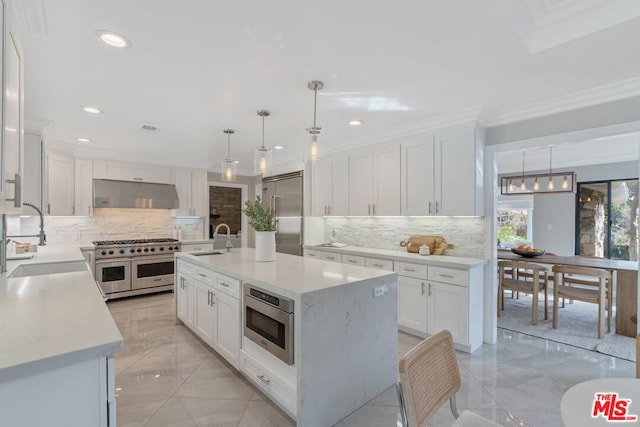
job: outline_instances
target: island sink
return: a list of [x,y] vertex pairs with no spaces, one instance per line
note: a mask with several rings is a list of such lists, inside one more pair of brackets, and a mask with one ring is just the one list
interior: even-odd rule
[[45,263],[33,264],[23,264],[17,267],[7,278],[18,278],[22,277],[55,274],[63,273],[84,271],[88,270],[88,265],[83,261],[70,261],[66,262]]

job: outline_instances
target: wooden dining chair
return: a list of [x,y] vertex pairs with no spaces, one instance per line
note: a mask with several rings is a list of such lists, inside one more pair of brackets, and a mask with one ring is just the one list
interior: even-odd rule
[[640,378],[640,333],[638,333],[636,337],[636,378]]
[[403,427],[425,427],[429,418],[449,399],[451,411],[455,419],[453,426],[462,427],[499,427],[499,424],[468,411],[458,414],[455,395],[461,388],[461,383],[457,360],[452,335],[448,330],[443,330],[427,338],[415,346],[399,360],[399,380],[396,386],[399,401]]
[[[547,268],[542,265],[524,261],[503,260],[498,262],[499,271],[498,294],[498,317],[504,309],[504,290],[510,290],[520,292],[524,292],[532,294],[532,313],[531,324],[536,325],[538,321],[538,298],[539,292],[544,291],[544,319],[548,320],[548,283]],[[513,271],[509,276],[508,272],[509,270]]]
[[597,335],[600,339],[604,337],[605,314],[607,322],[607,331],[610,332],[611,328],[612,306],[612,276],[610,271],[602,269],[564,265],[555,265],[552,270],[554,274],[553,328],[558,329],[558,304],[559,298],[566,298],[570,300],[576,300],[596,304],[598,305],[598,326]]

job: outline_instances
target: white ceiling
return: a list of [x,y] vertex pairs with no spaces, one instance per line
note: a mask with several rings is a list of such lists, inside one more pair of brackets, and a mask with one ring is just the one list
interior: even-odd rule
[[[265,145],[285,145],[285,150],[273,153],[275,162],[302,158],[302,148],[313,119],[313,92],[306,87],[309,80],[322,80],[326,87],[318,93],[317,124],[322,127],[320,150],[331,150],[434,123],[474,116],[490,125],[526,105],[538,105],[537,115],[545,114],[544,102],[623,82],[640,90],[640,2],[625,0],[545,0],[522,2],[507,0],[363,0],[311,2],[304,1],[118,0],[13,0],[24,47],[25,69],[25,115],[27,129],[38,130],[50,124],[58,145],[84,155],[216,169],[226,154],[225,128],[233,128],[232,157],[240,161],[239,172],[252,175],[253,150],[261,143],[261,120],[256,113],[259,108],[272,111],[266,120]],[[133,47],[120,51],[101,44],[94,33],[101,28],[118,32],[131,39]],[[80,109],[85,105],[100,107],[105,113],[94,117]],[[145,124],[159,127],[155,133],[142,132],[137,128]],[[365,121],[361,127],[351,127],[346,123],[354,118]],[[91,138],[92,143],[77,143],[76,137]]]

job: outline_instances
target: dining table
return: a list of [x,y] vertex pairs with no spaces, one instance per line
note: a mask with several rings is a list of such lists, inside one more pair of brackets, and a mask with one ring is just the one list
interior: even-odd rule
[[533,257],[524,257],[504,249],[498,249],[498,259],[507,260],[524,261],[548,265],[565,265],[605,269],[612,272],[613,281],[615,292],[615,307],[616,319],[615,324],[616,334],[635,338],[638,332],[637,319],[638,262],[634,261],[619,260],[581,256],[561,256],[547,253]]

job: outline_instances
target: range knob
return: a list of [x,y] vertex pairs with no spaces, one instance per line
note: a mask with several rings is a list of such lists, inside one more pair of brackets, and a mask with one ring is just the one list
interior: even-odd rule
[[106,255],[107,253],[104,249],[102,252],[101,250],[101,255]]
[[144,252],[148,252],[149,250],[149,248],[144,248]]
[[136,249],[136,252],[140,253],[142,251],[141,248],[137,248],[139,249]]
[[155,248],[152,247],[150,250],[151,252],[155,252]]
[[124,249],[120,249],[119,252],[120,254],[124,254],[125,252],[125,250]]
[[136,250],[132,248],[128,251],[131,253],[134,253],[135,251]]
[[113,256],[114,252],[113,250],[109,250],[108,252],[111,256],[112,254]]
[[164,251],[164,247],[160,247],[159,249],[160,251]]

